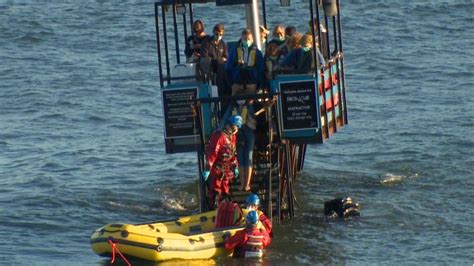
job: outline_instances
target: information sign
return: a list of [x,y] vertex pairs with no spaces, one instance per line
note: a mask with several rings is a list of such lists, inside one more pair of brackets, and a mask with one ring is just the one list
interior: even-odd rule
[[165,138],[187,137],[192,136],[196,136],[197,134],[195,130],[193,110],[192,106],[195,102],[197,95],[198,87],[189,87],[191,88],[167,89],[162,91],[162,95],[165,121]]
[[279,85],[279,89],[281,97],[281,111],[282,131],[292,131],[308,129],[319,129],[318,120],[318,113],[315,89],[316,87],[316,80],[308,80],[306,81],[299,81],[281,82]]

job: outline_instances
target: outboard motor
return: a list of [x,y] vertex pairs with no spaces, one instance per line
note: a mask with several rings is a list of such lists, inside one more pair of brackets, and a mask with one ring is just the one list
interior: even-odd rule
[[338,198],[328,201],[324,202],[324,213],[327,218],[347,218],[353,216],[360,216],[360,207],[359,203],[353,202],[349,196],[345,198]]

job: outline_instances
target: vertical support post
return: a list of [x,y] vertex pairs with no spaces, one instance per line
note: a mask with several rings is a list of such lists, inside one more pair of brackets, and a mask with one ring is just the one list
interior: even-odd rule
[[337,77],[337,88],[338,94],[339,110],[340,116],[342,117],[341,121],[343,125],[345,120],[345,115],[343,107],[342,97],[341,80],[341,70],[339,66],[340,59],[339,46],[338,38],[340,38],[340,34],[338,37],[336,17],[334,16],[332,20],[333,20],[333,29],[335,48],[336,52],[336,57],[334,61],[336,65]]
[[[313,58],[313,62],[315,62],[315,67],[314,72],[316,76],[317,80],[317,84],[318,82],[319,76],[317,68],[317,63],[318,61],[316,52],[312,53]],[[310,21],[314,24],[314,9],[312,0],[309,0],[310,11],[310,15],[311,17]],[[313,47],[316,47],[317,45],[315,41],[315,32],[314,27],[311,26],[310,29],[313,37],[312,39]],[[319,41],[319,36],[318,39]],[[316,4],[317,6],[317,3]]]
[[209,207],[207,203],[207,195],[206,190],[207,184],[203,181],[201,176],[205,166],[205,145],[202,125],[201,121],[202,115],[200,105],[197,101],[193,107],[194,111],[194,128],[199,132],[200,142],[200,147],[197,151],[198,157],[198,164],[199,172],[198,181],[199,187],[198,194],[200,201],[200,212],[204,212],[209,210]]
[[[322,78],[322,83],[321,81],[322,87],[323,105],[324,114],[326,125],[326,132],[328,139],[329,137],[329,124],[328,113],[326,103],[326,93],[324,75],[320,74],[322,73],[317,73],[319,79],[319,76],[323,77]],[[316,12],[317,23],[318,33],[318,39],[319,47],[322,47],[320,27],[319,7],[317,1],[319,0],[315,0]],[[315,31],[314,26],[311,26],[313,34],[315,33]],[[322,70],[324,74],[324,68]],[[312,20],[314,20],[314,19],[313,17]],[[313,21],[313,25],[314,23],[314,21]],[[319,87],[318,90],[319,92]]]
[[273,151],[272,147],[273,135],[273,121],[271,118],[271,109],[272,109],[269,105],[266,109],[265,113],[268,126],[268,155],[267,159],[269,168],[268,167],[267,186],[267,194],[266,192],[267,201],[266,199],[267,205],[267,215],[271,222],[273,219],[273,213],[272,198],[273,190],[272,192],[273,178],[272,179],[273,171]]
[[304,166],[305,156],[307,144],[300,144],[300,147],[299,152],[300,152],[299,156],[299,160],[298,171],[299,171],[303,170]]
[[158,3],[156,2],[154,3],[155,15],[155,22],[156,32],[157,48],[158,60],[159,72],[160,82],[160,86],[163,87],[163,73],[162,69],[161,50],[161,46],[159,26],[159,20]]
[[340,57],[342,67],[341,68],[341,73],[342,79],[339,81],[342,86],[342,90],[344,109],[344,124],[348,124],[347,112],[346,97],[345,89],[346,89],[345,79],[344,66],[343,50],[342,41],[342,32],[341,28],[340,9],[340,1],[336,0],[337,6],[337,19],[338,23],[339,41],[339,49],[341,53],[341,59]]
[[258,1],[256,0],[252,0],[252,4],[246,4],[246,14],[247,28],[251,30],[253,34],[254,38],[254,42],[257,46],[257,47],[260,51],[262,46],[261,44],[259,28],[258,6]]
[[198,151],[197,153],[198,159],[199,172],[198,181],[199,186],[198,184],[199,189],[198,190],[198,196],[200,200],[199,208],[200,212],[200,213],[205,212],[208,210],[207,201],[206,189],[205,188],[206,184],[202,179],[202,172],[204,168],[203,166],[204,164],[204,157],[202,152]]
[[164,6],[161,7],[162,11],[162,20],[163,28],[164,40],[165,54],[165,58],[167,74],[166,76],[168,85],[171,81],[170,76],[170,64],[168,48],[167,27],[166,29],[166,17],[165,10]]
[[[336,114],[335,109],[336,111],[335,105],[333,89],[332,78],[332,65],[331,60],[328,64],[330,87],[330,94],[332,106],[332,113],[333,123],[334,133],[338,132],[337,131],[337,121]],[[327,35],[326,33],[327,51],[327,55],[328,53],[329,58],[331,58],[330,46],[329,35],[329,31]],[[328,23],[328,18],[325,13],[324,17],[326,28],[328,28],[329,22]],[[318,27],[320,33],[321,30],[318,23]],[[324,86],[325,88],[325,83]]]
[[186,42],[188,35],[187,31],[186,18],[186,13],[183,13],[182,16],[183,27],[184,41]]
[[334,17],[336,16],[332,17],[333,27],[334,43],[335,49],[337,51],[339,51],[339,46],[337,30],[336,17]]
[[263,24],[266,29],[267,29],[266,11],[266,4],[265,0],[262,0],[262,8]]
[[[277,164],[278,176],[278,189],[277,206],[277,218],[278,224],[281,224],[281,218],[282,212],[281,214],[281,209],[282,203],[281,205],[282,197],[281,193],[283,189],[282,184],[282,174],[280,170],[280,166],[278,165]],[[283,162],[283,159],[281,157],[281,146],[280,146],[277,151],[277,161],[278,163]]]
[[294,217],[294,208],[293,199],[294,199],[293,195],[292,178],[293,180],[292,174],[292,170],[291,163],[292,161],[290,157],[290,144],[288,141],[285,145],[285,151],[286,161],[285,159],[286,167],[285,166],[286,174],[287,195],[287,196],[289,212],[290,219]]
[[180,64],[179,44],[178,32],[177,25],[176,9],[176,5],[173,5],[173,11],[172,9],[173,15],[173,23],[175,39],[175,47],[177,64]]
[[193,22],[194,24],[193,13],[192,5],[193,4],[189,3],[189,9],[190,25],[190,30],[192,34],[193,31]]

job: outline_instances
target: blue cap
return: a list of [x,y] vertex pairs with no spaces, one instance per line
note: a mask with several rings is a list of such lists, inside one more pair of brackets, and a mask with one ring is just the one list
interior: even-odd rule
[[239,115],[235,115],[230,117],[229,117],[228,121],[231,125],[238,126],[236,127],[241,128],[243,124],[243,120],[241,116]]
[[259,220],[258,213],[254,210],[250,211],[246,216],[246,221],[251,224],[255,224],[254,225],[258,223]]
[[259,195],[254,194],[250,194],[246,199],[246,204],[248,205],[252,204],[253,205],[258,205],[260,204],[260,200],[258,196]]

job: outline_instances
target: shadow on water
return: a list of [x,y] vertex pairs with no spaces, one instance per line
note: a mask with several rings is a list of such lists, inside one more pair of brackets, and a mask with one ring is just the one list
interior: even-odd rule
[[[204,260],[172,260],[160,262],[155,262],[134,258],[126,258],[132,265],[149,266],[209,266],[213,265],[234,266],[238,266],[242,265],[249,266],[258,266],[275,265],[279,265],[275,262],[270,261],[265,257],[262,259],[250,259],[234,258],[230,257],[222,257],[214,259]],[[127,263],[117,256],[115,262],[111,264],[111,258],[106,258],[102,259],[97,265],[104,266],[110,266],[114,265],[123,266],[127,266]]]

